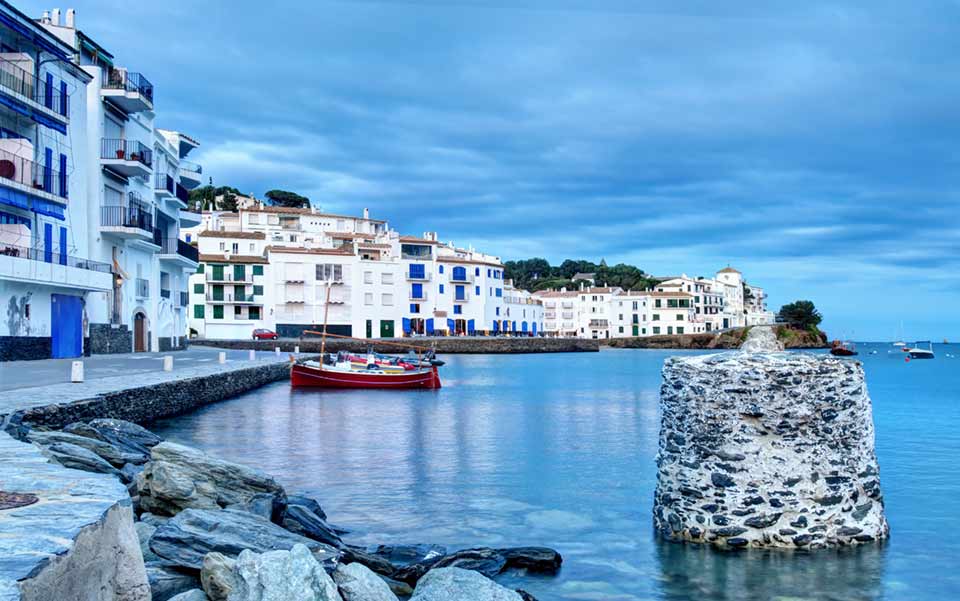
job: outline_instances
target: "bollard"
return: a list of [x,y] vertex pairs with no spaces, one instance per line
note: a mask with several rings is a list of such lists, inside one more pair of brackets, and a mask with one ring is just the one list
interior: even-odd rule
[[173,369],[173,356],[163,356],[163,371],[167,372],[171,372]]
[[275,355],[279,357],[281,353],[281,350],[279,346],[278,346],[276,347],[275,348]]
[[295,354],[300,354],[300,348],[299,346],[295,346],[294,351]]
[[76,383],[82,383],[84,380],[84,365],[82,361],[73,361],[71,371],[71,382]]
[[226,361],[226,353],[224,352],[219,352],[218,359],[219,364],[224,364]]
[[249,349],[249,360],[252,361],[256,360],[256,351],[251,349],[250,351]]

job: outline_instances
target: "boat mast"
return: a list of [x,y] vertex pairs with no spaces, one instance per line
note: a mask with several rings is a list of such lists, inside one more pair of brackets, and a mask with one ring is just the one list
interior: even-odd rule
[[326,292],[322,338],[321,343],[321,361],[322,363],[325,353],[325,343],[327,335],[327,326],[329,306],[331,286],[329,280],[326,284]]

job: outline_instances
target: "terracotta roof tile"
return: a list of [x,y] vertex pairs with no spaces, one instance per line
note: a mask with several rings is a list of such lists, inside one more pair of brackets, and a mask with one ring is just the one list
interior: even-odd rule
[[265,234],[261,232],[224,231],[210,230],[206,230],[198,234],[199,237],[238,239],[244,239],[265,240]]

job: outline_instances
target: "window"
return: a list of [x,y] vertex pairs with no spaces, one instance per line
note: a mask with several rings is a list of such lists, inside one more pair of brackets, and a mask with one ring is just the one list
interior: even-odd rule
[[245,281],[245,265],[234,265],[233,268],[234,281]]
[[618,318],[621,322],[623,319],[623,314],[619,314],[619,318]]
[[197,268],[196,273],[201,274],[205,273],[204,272],[204,265],[201,263],[199,263]]
[[452,279],[455,281],[466,281],[466,267],[458,266],[453,269]]
[[480,290],[480,286],[475,286],[475,295],[479,297],[481,293]]
[[364,280],[363,280],[365,284],[372,284],[373,282],[373,272],[371,271],[365,271],[364,274]]
[[660,315],[658,314],[653,314],[652,317],[652,321],[659,321],[660,319]]
[[222,240],[219,244],[219,249],[220,251],[224,251],[226,250],[226,246],[224,241],[223,243]]
[[338,282],[342,281],[342,265],[336,264],[316,264],[316,281],[325,281]]
[[661,299],[656,299],[655,302],[655,307],[657,308],[662,308]]
[[674,334],[673,333],[673,326],[668,326],[667,330],[667,334],[670,335]]
[[439,273],[442,274],[444,273],[444,264],[443,266],[442,264],[438,266]]
[[455,300],[466,300],[465,287],[461,285],[457,285],[455,288]]
[[420,312],[420,306],[419,304],[411,303],[410,306],[410,313],[415,314],[419,314]]
[[224,319],[224,305],[213,305],[213,315],[214,319]]
[[677,334],[684,334],[684,327],[677,326]]
[[661,330],[661,328],[659,327],[654,327],[652,328],[652,332],[655,336],[656,335],[660,334]]
[[254,265],[252,269],[253,269],[253,275],[256,276],[261,276],[264,274],[264,270],[263,265]]
[[458,315],[462,314],[463,305],[454,305],[453,309],[453,313]]
[[624,333],[624,328],[623,326],[619,326],[618,329],[619,333]]
[[632,323],[634,324],[638,324],[639,322],[639,315],[637,314],[633,314],[632,319]]
[[682,313],[681,314],[677,314],[676,317],[677,321],[683,321],[684,319],[684,317]]
[[487,271],[487,277],[490,278],[492,270],[488,268]]
[[444,284],[439,284],[439,292],[440,294],[444,294],[444,289],[445,291]]
[[419,283],[412,283],[411,286],[411,298],[416,299],[424,299],[423,290],[423,285]]
[[383,306],[393,306],[393,295],[390,293],[383,293],[381,303]]
[[495,291],[495,296],[499,298],[502,298],[502,289],[500,288],[496,288]]
[[239,254],[239,244],[237,243],[232,243],[232,247],[231,245],[233,255],[234,254]]
[[477,267],[475,269],[475,276],[480,276],[480,269],[481,268]]
[[249,246],[249,252],[252,254],[256,253],[255,252],[255,243],[250,243]]
[[204,315],[205,305],[194,305],[194,319],[203,319]]
[[193,290],[195,294],[203,294],[204,290],[204,284],[200,283],[196,283],[198,284],[194,284],[194,288]]
[[425,264],[419,264],[411,263],[409,266],[409,278],[424,279],[425,277]]
[[638,303],[639,302],[635,301],[632,304],[632,308],[635,312],[638,308]]
[[256,296],[262,296],[264,292],[264,287],[261,285],[254,285],[253,288],[253,295]]
[[500,315],[500,307],[496,307],[495,310],[496,317]]
[[364,296],[364,304],[368,306],[374,305],[373,304],[373,293],[365,293]]
[[242,314],[242,307],[238,305],[234,306],[234,314],[235,318],[241,318]]

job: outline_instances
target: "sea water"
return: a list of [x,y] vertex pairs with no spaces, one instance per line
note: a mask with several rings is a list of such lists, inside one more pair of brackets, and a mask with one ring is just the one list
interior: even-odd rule
[[271,473],[290,491],[302,491],[318,498],[333,524],[352,530],[346,541],[356,544],[399,543],[439,543],[448,547],[544,545],[558,549],[564,557],[562,571],[553,577],[506,574],[499,579],[503,584],[526,589],[542,601],[667,599],[672,600],[960,600],[960,357],[960,346],[936,346],[937,359],[906,361],[902,352],[887,344],[859,345],[873,402],[881,480],[892,535],[886,545],[812,552],[724,552],[660,541],[652,530],[651,510],[656,474],[660,372],[664,358],[680,351],[607,350],[586,354],[447,356],[440,391],[342,391],[292,390],[285,381],[153,426],[159,435]]

